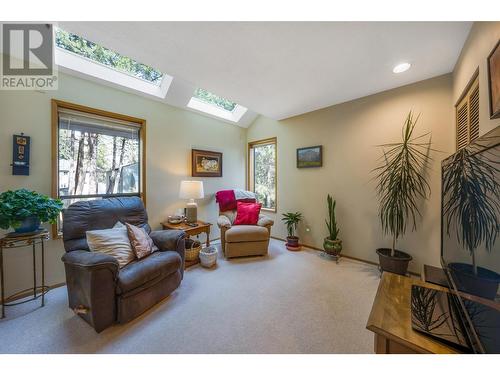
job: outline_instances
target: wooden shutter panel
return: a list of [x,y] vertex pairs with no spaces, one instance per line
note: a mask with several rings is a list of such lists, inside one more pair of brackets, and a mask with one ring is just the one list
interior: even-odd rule
[[475,141],[479,136],[479,87],[477,84],[470,95],[469,104],[469,143]]
[[468,104],[466,100],[461,106],[457,107],[457,151],[467,146],[468,142]]
[[466,89],[461,98],[456,106],[456,141],[457,151],[465,147],[479,137],[479,81],[477,75]]

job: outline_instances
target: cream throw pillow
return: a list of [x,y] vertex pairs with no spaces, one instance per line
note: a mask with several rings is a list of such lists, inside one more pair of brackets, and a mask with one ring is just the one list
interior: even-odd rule
[[87,231],[86,234],[87,242],[90,250],[96,252],[101,252],[117,259],[120,269],[135,259],[135,255],[130,243],[126,226],[119,222],[117,222],[113,228],[100,230]]

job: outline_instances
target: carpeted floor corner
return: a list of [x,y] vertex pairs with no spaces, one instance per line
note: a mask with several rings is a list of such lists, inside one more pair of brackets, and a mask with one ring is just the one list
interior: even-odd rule
[[365,327],[380,278],[376,267],[344,258],[338,264],[322,257],[318,251],[306,249],[299,252],[288,252],[281,241],[271,240],[269,256],[264,258],[242,258],[229,261],[219,259],[217,268],[209,270],[196,266],[187,270],[181,286],[168,298],[129,324],[112,327],[99,334],[68,309],[66,289],[63,287],[50,291],[46,298],[46,307],[39,309],[37,301],[7,309],[7,318],[0,322],[0,353],[373,353],[373,335]]

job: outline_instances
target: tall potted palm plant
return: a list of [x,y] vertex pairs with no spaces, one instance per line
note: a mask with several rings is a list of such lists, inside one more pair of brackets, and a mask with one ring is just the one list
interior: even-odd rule
[[417,229],[417,219],[420,215],[418,207],[420,200],[426,200],[430,192],[430,187],[426,179],[426,171],[430,157],[431,146],[430,137],[426,139],[429,133],[414,137],[414,132],[418,119],[410,110],[405,120],[402,130],[402,141],[381,145],[384,151],[381,165],[374,169],[378,181],[377,190],[379,198],[379,216],[384,233],[392,236],[392,248],[380,248],[376,250],[379,257],[380,266],[381,270],[406,275],[408,265],[412,258],[409,254],[396,249],[397,240],[404,235],[410,223],[413,231]]

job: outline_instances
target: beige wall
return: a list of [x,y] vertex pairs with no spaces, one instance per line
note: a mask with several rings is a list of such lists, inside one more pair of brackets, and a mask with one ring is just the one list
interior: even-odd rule
[[[50,99],[54,98],[146,119],[147,123],[147,207],[151,225],[158,229],[160,221],[183,206],[183,201],[177,197],[181,179],[190,179],[191,147],[224,152],[223,178],[203,178],[206,197],[199,205],[199,218],[215,223],[218,211],[213,198],[215,191],[224,188],[244,188],[244,152],[246,141],[246,129],[173,107],[135,95],[66,75],[60,73],[59,90],[52,92],[27,92],[0,91],[0,186],[0,191],[25,187],[47,194],[51,193],[51,124]],[[5,256],[7,293],[30,287],[31,258],[27,248],[21,251],[7,250]],[[30,176],[12,176],[10,164],[12,160],[12,135],[21,132],[32,137],[32,148]],[[63,250],[61,241],[51,241],[47,253],[46,273],[48,285],[64,282],[64,268],[60,260]],[[217,227],[213,226],[213,238],[220,236]]]
[[469,35],[463,48],[458,61],[453,72],[453,105],[455,105],[477,69],[479,69],[480,103],[480,135],[484,134],[496,127],[500,125],[500,119],[490,120],[490,116],[488,86],[488,80],[487,57],[490,53],[500,38],[500,22],[475,22],[472,27]]
[[[248,141],[276,136],[278,145],[278,213],[274,215],[276,223],[273,229],[274,235],[283,238],[287,235],[280,218],[282,213],[289,211],[301,211],[305,219],[300,228],[300,236],[303,243],[321,248],[323,239],[327,234],[324,220],[327,214],[326,197],[329,192],[337,201],[337,218],[341,229],[340,236],[344,243],[344,254],[376,262],[375,248],[391,246],[391,239],[382,233],[377,215],[377,202],[374,182],[370,180],[370,172],[382,152],[376,145],[399,140],[404,119],[410,109],[422,114],[416,134],[431,132],[434,147],[444,152],[435,154],[429,181],[432,189],[431,198],[420,207],[424,218],[419,222],[419,232],[409,232],[399,243],[397,247],[410,253],[415,258],[410,269],[419,273],[422,263],[439,265],[440,233],[440,160],[454,151],[454,143],[452,123],[453,115],[451,95],[452,78],[449,74],[432,79],[277,122],[260,116],[248,130]],[[296,148],[323,144],[323,168],[296,169]]]

